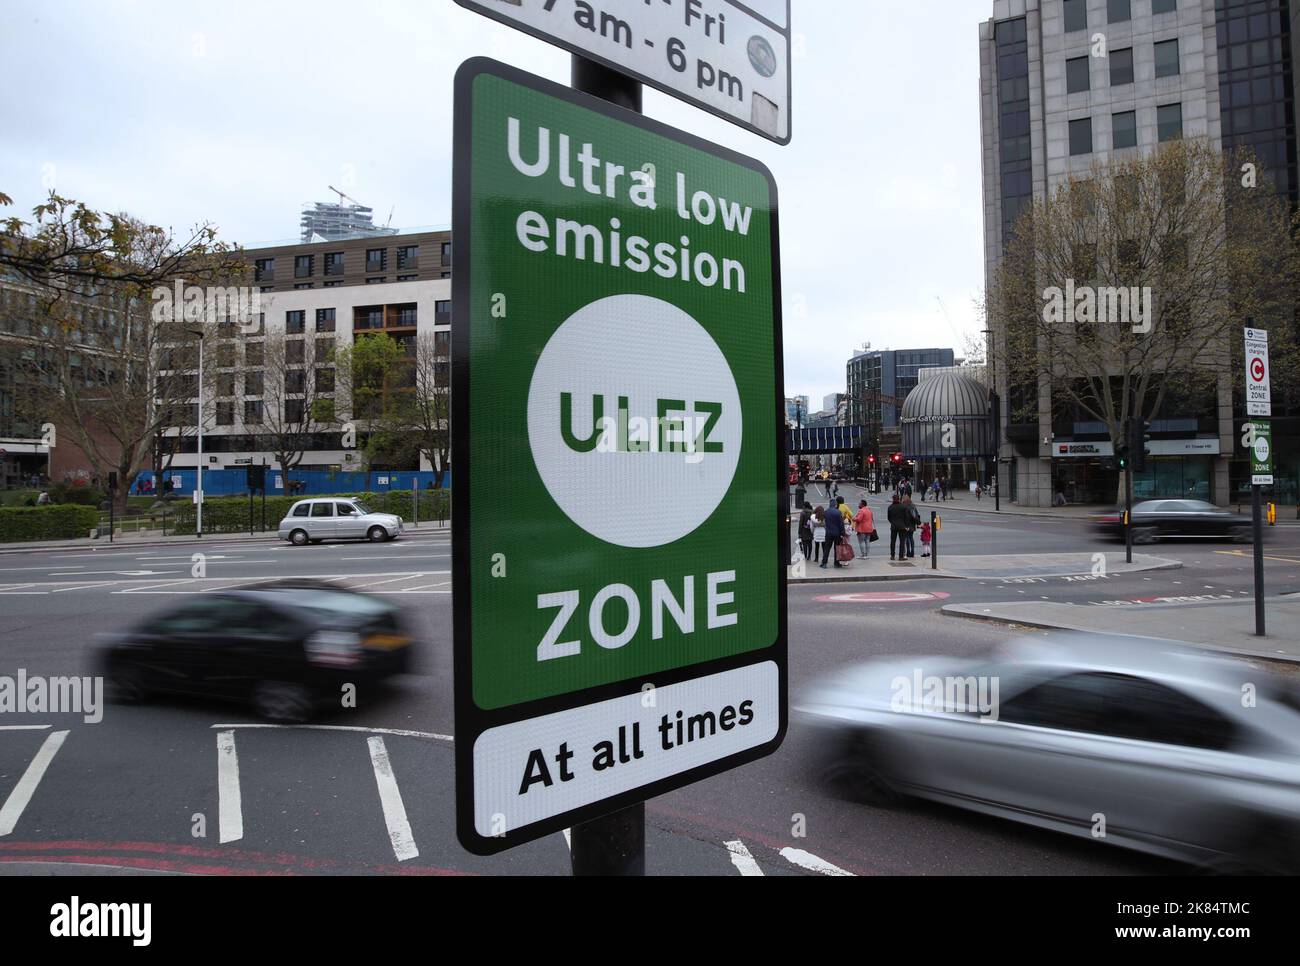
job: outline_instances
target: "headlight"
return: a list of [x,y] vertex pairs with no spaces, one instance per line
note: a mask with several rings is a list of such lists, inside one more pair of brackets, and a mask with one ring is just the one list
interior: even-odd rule
[[345,631],[319,630],[309,636],[305,644],[306,653],[309,662],[321,666],[340,667],[354,665],[361,657],[362,639],[357,633]]

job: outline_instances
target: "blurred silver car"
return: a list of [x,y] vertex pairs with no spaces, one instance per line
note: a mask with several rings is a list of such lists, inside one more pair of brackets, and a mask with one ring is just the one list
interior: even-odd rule
[[883,805],[911,795],[1225,871],[1300,872],[1300,694],[1293,683],[1247,663],[1167,642],[1130,637],[1064,635],[1009,650],[990,662],[913,656],[863,664],[816,688],[797,709],[820,732],[818,776],[846,798]]
[[339,498],[316,498],[297,501],[279,525],[279,537],[298,545],[334,539],[366,539],[376,542],[393,539],[404,531],[404,522],[401,516],[373,511],[360,500]]

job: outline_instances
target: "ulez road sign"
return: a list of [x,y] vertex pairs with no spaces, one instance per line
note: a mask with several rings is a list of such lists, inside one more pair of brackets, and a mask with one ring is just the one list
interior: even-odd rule
[[791,69],[790,0],[456,0],[462,6],[512,26],[641,81],[784,145],[790,141]]
[[785,534],[778,500],[784,468],[776,188],[760,163],[599,100],[480,57],[462,64],[455,83],[454,213],[453,450],[460,494],[453,507],[458,835],[468,850],[489,854],[644,799],[774,751],[786,728]]

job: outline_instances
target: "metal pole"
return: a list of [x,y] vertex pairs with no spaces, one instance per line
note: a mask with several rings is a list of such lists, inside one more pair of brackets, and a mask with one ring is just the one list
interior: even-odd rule
[[263,469],[261,495],[261,510],[262,512],[261,529],[264,533],[266,529],[266,493],[267,485],[266,481],[267,467],[266,458],[263,456],[262,461]]
[[412,476],[413,527],[418,527],[418,501],[419,497],[418,476]]
[[1255,635],[1265,637],[1264,584],[1263,543],[1261,493],[1261,486],[1253,483],[1252,490],[1253,538],[1254,589],[1255,595]]
[[[571,830],[571,867],[573,875],[613,875],[640,876],[645,874],[645,809],[643,802],[619,810],[595,820],[573,826]],[[571,61],[571,83],[575,89],[600,98],[637,113],[642,111],[642,85],[633,79],[575,54]]]
[[[254,536],[254,526],[253,513],[254,513],[253,498],[254,488],[249,484],[248,489],[249,501],[248,516],[250,536]],[[248,474],[251,476],[251,469]]]
[[204,336],[200,333],[199,340],[198,395],[197,438],[197,480],[196,525],[196,537],[202,538],[203,478],[203,366]]
[[939,553],[938,545],[939,541],[939,520],[937,511],[931,511],[931,566],[932,570],[937,570],[937,565]]
[[1129,463],[1124,470],[1125,476],[1125,528],[1126,562],[1132,564],[1132,468],[1131,461],[1132,457],[1130,452],[1128,459]]

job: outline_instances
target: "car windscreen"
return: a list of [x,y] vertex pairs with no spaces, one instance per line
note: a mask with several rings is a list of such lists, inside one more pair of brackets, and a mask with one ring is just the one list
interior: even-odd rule
[[322,589],[293,589],[289,590],[272,590],[263,592],[279,603],[308,612],[318,619],[339,619],[367,621],[393,613],[392,606],[382,601],[360,594]]
[[353,505],[357,508],[358,512],[362,514],[370,514],[374,512],[369,506],[359,501],[353,501]]

